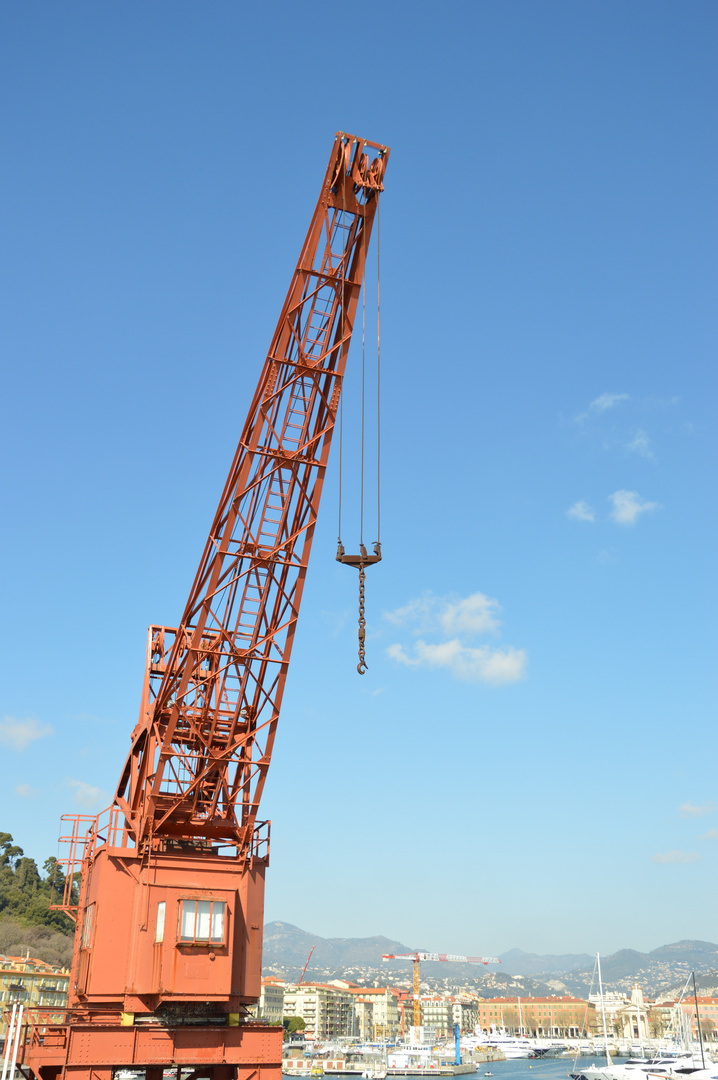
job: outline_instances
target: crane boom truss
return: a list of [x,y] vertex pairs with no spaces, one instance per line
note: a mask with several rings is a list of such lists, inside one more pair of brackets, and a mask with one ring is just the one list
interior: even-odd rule
[[[338,132],[317,205],[262,372],[179,628],[152,626],[148,635],[147,664],[140,714],[114,803],[124,813],[130,837],[141,848],[155,848],[173,837],[235,846],[239,858],[249,852],[281,703],[317,513],[374,216],[389,154],[387,147]],[[377,153],[370,163],[367,149]]]
[[383,955],[381,959],[386,960],[396,959],[401,960],[409,960],[417,962],[421,961],[464,962],[482,964],[486,965],[492,963],[501,964],[499,957],[468,956],[451,954],[420,952],[415,953]]

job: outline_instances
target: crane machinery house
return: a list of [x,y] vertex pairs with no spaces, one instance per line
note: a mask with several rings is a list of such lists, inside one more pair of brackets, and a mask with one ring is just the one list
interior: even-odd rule
[[[144,1070],[146,1080],[161,1080],[164,1068],[191,1070],[192,1080],[243,1080],[280,1077],[282,1032],[250,1015],[260,996],[264,885],[269,855],[269,824],[258,819],[259,805],[273,745],[370,239],[389,154],[388,147],[340,132],[336,135],[314,214],[269,348],[189,596],[177,627],[150,626],[139,717],[111,807],[98,817],[65,817],[67,890],[60,908],[77,921],[67,1012],[61,1024],[39,1007],[17,1008],[18,1062],[27,1080],[112,1080],[117,1069]],[[364,554],[342,559],[362,571],[373,559]],[[79,902],[73,902],[72,881],[80,870]]]

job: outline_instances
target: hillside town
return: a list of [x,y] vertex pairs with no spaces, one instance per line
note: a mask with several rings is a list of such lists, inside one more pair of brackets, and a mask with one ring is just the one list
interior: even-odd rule
[[[330,1039],[357,1037],[365,1041],[402,1038],[410,1032],[413,1001],[410,991],[401,987],[368,987],[337,979],[326,983],[290,983],[271,976],[262,980],[262,991],[255,1015],[272,1023],[283,1023],[289,1018],[298,1018],[307,1038]],[[451,993],[447,991],[423,994],[420,999],[422,1024],[441,1037],[448,1037],[457,1023],[462,1033],[503,1029],[512,1034],[567,1039],[598,1036],[602,1022],[599,996],[591,994],[588,1000],[564,995],[541,997],[499,997],[485,998],[467,991]],[[604,996],[604,1006],[609,1034],[619,1040],[658,1039],[668,1033],[677,1002],[670,999],[653,1001],[645,998],[640,987],[635,984],[630,995],[612,991]],[[699,997],[702,1036],[714,1042],[718,1029],[718,997]],[[683,1002],[682,1007],[697,1036],[693,1000]]]
[[[413,1001],[409,990],[402,987],[365,987],[340,979],[324,982],[291,983],[269,975],[262,980],[261,997],[255,1009],[256,1019],[302,1031],[307,1039],[359,1038],[364,1041],[395,1040],[409,1034]],[[566,995],[485,998],[468,991],[453,992],[426,992],[420,999],[422,1023],[441,1037],[449,1037],[457,1023],[462,1033],[500,1029],[512,1034],[565,1039],[594,1037],[600,1034],[601,1018],[600,997],[591,994],[587,1000]],[[23,1002],[27,1008],[39,1007],[61,1013],[68,1003],[69,971],[31,957],[0,956],[0,1008]],[[605,992],[603,1000],[609,1034],[617,1040],[637,1041],[661,1038],[668,1033],[677,1002],[670,999],[651,1001],[636,983],[630,995],[615,991]],[[718,1032],[718,997],[699,997],[702,1038],[715,1043]],[[697,1037],[693,999],[683,1002],[682,1007]]]

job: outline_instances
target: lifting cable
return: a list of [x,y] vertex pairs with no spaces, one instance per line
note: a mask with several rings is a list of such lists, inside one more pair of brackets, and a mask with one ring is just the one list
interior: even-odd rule
[[[345,321],[345,291],[347,248],[346,214],[345,207],[346,173],[346,162],[342,160],[342,208],[341,227],[343,232],[341,266],[341,290],[340,305],[341,309],[340,344],[340,357],[344,347]],[[338,505],[338,543],[341,548],[342,504],[343,445],[343,385],[340,387],[339,410],[339,482]],[[343,374],[341,378],[343,383]]]
[[[366,209],[362,221],[362,235],[358,241],[364,244],[364,280],[362,286],[362,360],[361,383],[361,450],[360,473],[360,554],[356,556],[347,556],[341,539],[342,511],[343,428],[343,403],[340,397],[339,436],[340,440],[339,463],[339,527],[337,560],[359,570],[358,673],[363,675],[367,669],[365,654],[365,567],[381,560],[380,525],[380,307],[380,198],[378,190],[375,196],[377,200],[377,540],[373,546],[374,555],[368,555],[363,538],[364,516],[365,440],[366,367],[366,266],[367,248]],[[344,337],[344,285],[346,270],[346,258],[348,253],[345,249],[342,265],[341,291],[342,297],[342,341]],[[342,196],[342,216],[345,221],[343,185]],[[343,170],[345,183],[347,170]]]

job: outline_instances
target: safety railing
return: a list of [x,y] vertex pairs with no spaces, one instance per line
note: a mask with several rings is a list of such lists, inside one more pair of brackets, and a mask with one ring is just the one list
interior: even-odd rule
[[2,1074],[2,1080],[12,1080],[17,1063],[23,1064],[27,1050],[40,1046],[50,1050],[62,1050],[67,1046],[69,1026],[68,1021],[68,1010],[52,1006],[30,1006],[14,1003],[12,1009],[6,1008],[3,1016],[6,1026],[6,1033]]
[[75,876],[79,872],[84,861],[103,846],[128,848],[134,846],[129,837],[125,824],[125,818],[119,808],[113,805],[107,808],[97,815],[63,815],[61,821],[71,826],[67,833],[59,837],[59,843],[66,846],[63,853],[57,861],[58,866],[64,869],[64,881],[62,885],[62,899],[60,903],[51,905],[52,909],[61,910],[75,921],[77,915],[78,901]]
[[269,855],[270,841],[270,821],[255,822],[250,853],[250,857],[255,857],[261,859],[268,859]]

